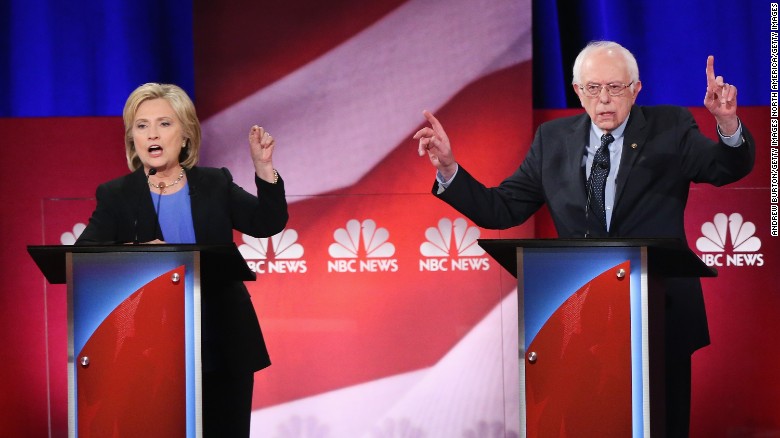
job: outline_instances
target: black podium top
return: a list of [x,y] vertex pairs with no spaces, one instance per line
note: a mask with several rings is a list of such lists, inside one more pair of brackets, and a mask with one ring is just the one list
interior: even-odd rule
[[40,246],[27,246],[28,251],[48,281],[52,284],[66,284],[66,253],[148,253],[171,252],[188,252],[199,251],[201,255],[201,265],[202,273],[205,277],[211,272],[219,275],[223,278],[230,280],[252,281],[256,280],[256,274],[250,270],[245,261],[234,244],[209,245],[187,244],[154,244],[128,245],[112,245],[80,246],[66,245]]
[[668,277],[717,277],[717,270],[708,266],[685,245],[676,239],[602,239],[583,238],[579,239],[479,239],[477,243],[510,273],[517,277],[517,263],[516,258],[517,248],[587,248],[626,247],[646,247],[648,252],[648,267],[651,273]]

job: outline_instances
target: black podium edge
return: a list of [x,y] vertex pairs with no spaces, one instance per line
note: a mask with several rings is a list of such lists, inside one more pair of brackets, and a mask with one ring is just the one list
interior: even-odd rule
[[648,265],[649,271],[655,274],[667,277],[718,277],[717,269],[708,266],[682,242],[676,239],[599,239],[583,238],[581,239],[478,239],[478,244],[513,276],[517,278],[517,265],[516,256],[518,247],[539,249],[548,248],[589,248],[624,247],[648,247]]
[[198,244],[149,244],[145,245],[97,245],[93,246],[55,245],[27,245],[27,250],[49,283],[54,284],[66,284],[66,253],[151,253],[174,252],[191,252],[198,251],[201,255],[202,276],[218,275],[226,280],[247,281],[256,281],[256,274],[250,270],[235,244],[202,245]]

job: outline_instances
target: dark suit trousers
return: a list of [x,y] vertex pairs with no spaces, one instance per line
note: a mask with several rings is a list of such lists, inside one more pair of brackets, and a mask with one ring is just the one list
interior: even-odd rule
[[202,383],[203,388],[202,401],[203,423],[203,438],[248,438],[250,431],[250,426],[253,388],[254,384],[254,372],[250,371],[237,373],[223,370],[203,372]]
[[676,355],[667,355],[665,362],[666,383],[665,387],[666,395],[666,438],[684,438],[689,436],[691,396],[691,355],[683,353]]

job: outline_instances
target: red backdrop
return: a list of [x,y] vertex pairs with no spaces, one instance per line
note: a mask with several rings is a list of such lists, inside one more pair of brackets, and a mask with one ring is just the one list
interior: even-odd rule
[[[2,344],[0,366],[3,390],[0,394],[2,436],[45,436],[47,428],[47,386],[53,386],[55,402],[64,382],[48,381],[48,367],[64,366],[65,346],[51,340],[64,340],[64,325],[56,310],[46,308],[64,297],[64,288],[48,286],[49,302],[44,299],[44,280],[25,250],[26,245],[43,243],[41,211],[45,199],[90,197],[97,184],[126,171],[121,144],[122,127],[120,118],[0,119],[0,138],[4,139],[0,158],[7,166],[0,176],[3,213],[0,217],[0,238],[4,243],[0,258],[0,277],[3,281],[0,301]],[[780,305],[780,296],[775,282],[778,256],[777,240],[769,235],[769,112],[767,107],[741,108],[741,119],[752,129],[758,144],[757,168],[744,180],[726,188],[694,187],[686,220],[691,247],[702,256],[706,253],[696,249],[696,240],[702,236],[701,228],[704,223],[713,221],[716,214],[740,214],[744,222],[752,222],[762,246],[749,257],[737,257],[729,244],[724,250],[718,278],[704,280],[705,295],[713,344],[694,355],[692,436],[701,436],[748,436],[777,432],[780,428],[777,414],[780,410],[780,379],[774,369],[780,357],[773,345],[780,328],[775,314]],[[429,169],[421,166],[405,181],[424,197],[430,183]],[[693,110],[704,132],[714,133],[713,123],[702,109]],[[572,111],[536,111],[535,124]],[[549,235],[545,215],[539,215],[539,235]],[[397,153],[415,155],[414,144],[399,145]],[[62,414],[54,411],[53,424],[62,427]],[[47,323],[53,334],[46,338]],[[747,266],[749,258],[755,266]],[[416,315],[420,318],[437,316]]]

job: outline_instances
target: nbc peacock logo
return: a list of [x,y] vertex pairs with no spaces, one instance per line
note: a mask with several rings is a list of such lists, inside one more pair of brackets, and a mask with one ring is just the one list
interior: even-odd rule
[[755,236],[756,228],[752,222],[745,221],[740,213],[733,213],[728,216],[723,213],[719,213],[714,216],[713,221],[704,223],[701,228],[701,235],[696,242],[696,247],[701,253],[700,258],[709,266],[764,266],[763,254],[757,252],[761,249],[761,240]]
[[486,271],[490,269],[489,259],[484,257],[485,251],[477,244],[481,233],[476,226],[469,226],[464,218],[458,218],[453,221],[447,218],[441,218],[436,227],[428,227],[425,232],[426,241],[420,245],[420,253],[424,258],[419,260],[419,271]]
[[285,273],[307,273],[306,260],[301,260],[305,250],[298,241],[298,232],[293,229],[285,229],[270,238],[256,238],[242,233],[242,239],[244,243],[239,246],[238,250],[246,261],[249,268],[253,271],[260,274]]
[[60,241],[62,245],[74,245],[76,241],[86,227],[86,225],[82,223],[76,223],[71,231],[63,233],[60,237]]
[[328,260],[328,272],[398,272],[398,260],[394,258],[395,247],[389,240],[389,233],[386,228],[378,227],[375,221],[371,219],[366,219],[361,222],[355,219],[350,219],[344,228],[338,228],[334,233],[334,242],[329,246],[328,251],[332,260]]

